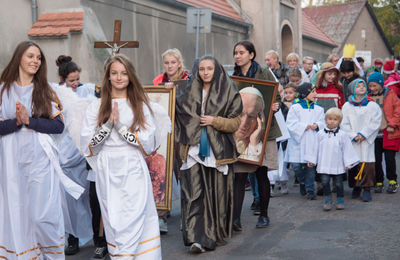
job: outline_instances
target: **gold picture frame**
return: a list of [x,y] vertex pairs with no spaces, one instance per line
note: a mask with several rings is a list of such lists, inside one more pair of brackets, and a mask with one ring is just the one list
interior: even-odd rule
[[166,139],[161,144],[156,153],[146,157],[146,162],[149,168],[150,175],[152,180],[153,193],[156,204],[156,208],[159,210],[170,210],[172,201],[172,192],[174,148],[174,132],[175,110],[175,102],[176,92],[175,88],[167,89],[162,86],[144,86],[144,89],[151,101],[157,103],[166,109],[171,120],[171,133],[169,133]]
[[[236,139],[239,155],[238,161],[245,163],[250,164],[261,166],[263,161],[268,135],[272,120],[273,116],[272,105],[275,101],[278,89],[278,82],[235,76],[231,76],[231,78],[236,84],[240,90],[247,87],[253,87],[258,89],[261,93],[263,97],[264,104],[264,108],[263,112],[265,120],[264,124],[263,129],[265,129],[263,134],[261,134],[260,143],[262,140],[261,152],[257,148],[257,153],[261,156],[249,155],[249,143],[245,141],[241,142]],[[245,144],[243,148],[239,150],[240,143]],[[251,126],[249,131],[254,131],[254,126],[252,130]],[[246,133],[249,137],[251,133]],[[242,109],[245,111],[245,107]],[[244,149],[244,152],[240,151]],[[257,125],[257,120],[255,124]],[[245,102],[243,105],[245,106]]]

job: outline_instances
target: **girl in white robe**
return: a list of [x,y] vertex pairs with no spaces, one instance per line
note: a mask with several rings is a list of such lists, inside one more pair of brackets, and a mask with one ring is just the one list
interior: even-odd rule
[[102,86],[102,98],[89,105],[82,127],[81,136],[81,148],[87,156],[97,153],[96,188],[101,209],[110,257],[114,259],[161,259],[161,250],[158,219],[153,196],[151,180],[144,157],[155,150],[156,127],[148,99],[136,75],[133,65],[125,56],[119,54],[112,57],[106,65],[105,77]]
[[25,41],[18,45],[11,60],[2,73],[1,78],[0,137],[0,259],[64,259],[64,225],[61,204],[60,181],[64,184],[65,189],[78,198],[83,189],[70,181],[63,173],[59,165],[57,148],[53,139],[49,134],[59,134],[64,130],[64,125],[57,96],[51,89],[47,81],[46,75],[47,71],[45,58],[38,45],[30,41]]
[[378,104],[371,99],[367,97],[366,84],[364,80],[360,79],[354,79],[348,86],[348,91],[350,94],[349,100],[342,108],[343,116],[343,120],[341,124],[341,128],[349,136],[352,141],[353,146],[360,160],[360,164],[350,170],[348,179],[349,185],[353,189],[352,196],[353,199],[360,197],[361,193],[361,189],[363,189],[362,197],[363,201],[367,202],[372,200],[370,188],[375,186],[375,163],[374,142],[380,127],[382,116],[381,110]]

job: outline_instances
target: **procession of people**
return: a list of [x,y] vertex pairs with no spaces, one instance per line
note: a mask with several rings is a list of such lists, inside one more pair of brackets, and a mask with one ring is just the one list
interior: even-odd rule
[[[318,194],[323,196],[322,211],[345,210],[344,181],[352,190],[351,198],[371,202],[375,193],[396,193],[398,189],[395,154],[400,150],[400,81],[398,59],[376,60],[381,67],[364,68],[353,52],[354,46],[346,45],[343,55],[331,55],[316,68],[314,58],[291,53],[286,58],[287,64],[282,63],[276,50],[265,52],[265,64],[256,63],[256,46],[245,39],[236,43],[232,51],[235,81],[215,56],[206,55],[196,60],[190,73],[185,67],[182,53],[176,48],[166,50],[161,56],[164,72],[154,77],[153,84],[158,87],[176,91],[175,118],[169,118],[164,108],[150,100],[131,60],[123,54],[114,54],[104,63],[104,77],[100,86],[79,83],[81,69],[69,56],[60,55],[57,60],[59,83],[50,83],[47,79],[47,67],[54,62],[47,62],[41,47],[32,41],[24,41],[19,44],[0,76],[0,229],[0,259],[65,259],[65,255],[77,254],[81,245],[92,239],[95,246],[94,259],[102,259],[108,254],[111,259],[162,259],[160,234],[167,234],[168,209],[157,210],[147,158],[155,155],[160,146],[160,121],[174,121],[175,152],[173,158],[175,178],[179,184],[181,205],[181,230],[184,244],[191,255],[219,249],[235,233],[245,232],[240,222],[246,185],[250,185],[254,197],[251,209],[258,217],[254,227],[263,229],[275,223],[268,216],[270,197],[287,194],[288,176],[292,174],[299,188],[299,197],[315,200]],[[273,95],[263,91],[262,84],[271,87]],[[381,168],[384,154],[386,169]],[[385,173],[388,183],[385,188]],[[177,80],[185,84],[176,85]]]

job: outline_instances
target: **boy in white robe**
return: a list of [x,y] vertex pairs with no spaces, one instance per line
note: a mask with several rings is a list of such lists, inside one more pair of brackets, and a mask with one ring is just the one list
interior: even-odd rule
[[350,139],[339,127],[343,117],[341,110],[337,108],[330,108],[325,115],[326,126],[323,130],[318,132],[318,140],[314,154],[315,156],[308,164],[309,167],[317,164],[317,172],[321,178],[325,200],[323,208],[326,212],[332,209],[330,181],[332,178],[332,181],[337,188],[337,198],[336,209],[340,210],[344,209],[344,199],[343,176],[346,170],[348,170],[359,162],[358,156],[355,152]]
[[315,167],[308,167],[307,162],[314,157],[315,150],[314,150],[317,139],[317,131],[324,128],[324,112],[323,108],[314,103],[316,92],[314,87],[309,83],[304,83],[296,88],[296,94],[298,97],[293,103],[288,113],[286,123],[291,137],[288,141],[287,150],[285,157],[285,161],[291,163],[296,176],[300,184],[300,194],[304,197],[307,193],[307,198],[311,200],[315,199],[314,185],[315,175]]

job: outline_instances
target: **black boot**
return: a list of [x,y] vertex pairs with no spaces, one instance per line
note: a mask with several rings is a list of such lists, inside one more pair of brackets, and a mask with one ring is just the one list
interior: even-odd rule
[[352,199],[356,199],[360,197],[361,193],[361,187],[354,187],[352,193]]
[[68,245],[66,249],[65,250],[65,255],[74,255],[79,252],[79,238],[77,238],[70,234],[68,238]]

